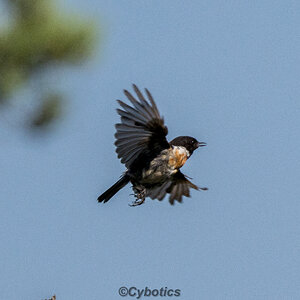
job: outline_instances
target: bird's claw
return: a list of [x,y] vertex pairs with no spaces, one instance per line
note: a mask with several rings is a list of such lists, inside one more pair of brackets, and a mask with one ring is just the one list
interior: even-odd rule
[[128,205],[132,207],[138,206],[144,203],[145,202],[145,198],[141,199],[137,199],[131,204]]
[[136,200],[131,204],[128,205],[132,207],[138,206],[144,203],[145,201],[146,194],[146,190],[144,189],[141,190],[136,188],[134,189],[135,193],[134,196],[135,194]]

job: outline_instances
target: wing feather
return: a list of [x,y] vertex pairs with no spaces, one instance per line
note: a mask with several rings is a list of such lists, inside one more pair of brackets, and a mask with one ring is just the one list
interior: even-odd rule
[[156,115],[157,118],[160,118],[160,115],[158,109],[154,100],[151,94],[148,89],[145,89],[147,95],[149,99],[153,109],[153,111]]
[[197,190],[201,189],[202,190],[207,190],[207,188],[200,188],[187,179],[187,178],[184,174],[179,171],[178,172],[170,177],[171,178],[162,184],[162,185],[147,189],[147,196],[148,196],[152,199],[156,199],[161,200],[165,197],[167,193],[170,194],[169,199],[170,204],[172,205],[176,202],[174,201],[182,202],[182,196],[189,197],[190,197],[190,189],[192,188]]
[[123,91],[125,95],[131,103],[132,107],[120,100],[117,100],[122,109],[118,108],[117,111],[121,118],[121,123],[116,124],[115,143],[118,156],[128,169],[135,165],[142,167],[140,164],[145,163],[152,156],[156,156],[160,151],[169,147],[166,137],[168,131],[163,119],[160,115],[152,96],[147,89],[146,91],[148,102],[136,85],[132,85],[137,96],[137,100],[132,94],[126,90]]
[[160,119],[160,116],[156,107],[156,110],[151,107],[148,102],[147,102],[142,94],[136,85],[133,85],[135,91],[138,97],[141,102],[141,104],[137,103],[140,108],[141,106],[142,110],[145,110],[148,115],[149,115],[152,120],[152,118],[156,118]]

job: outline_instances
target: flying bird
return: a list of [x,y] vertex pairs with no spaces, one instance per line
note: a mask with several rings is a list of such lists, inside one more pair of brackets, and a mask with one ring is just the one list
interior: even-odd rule
[[145,89],[146,99],[137,86],[133,84],[133,88],[137,97],[135,97],[125,89],[124,93],[132,105],[130,106],[121,100],[117,100],[122,109],[118,108],[117,111],[121,118],[121,122],[115,125],[116,129],[115,138],[116,151],[121,161],[125,165],[127,169],[118,181],[101,195],[98,197],[98,201],[105,203],[111,199],[116,193],[130,182],[136,199],[130,206],[135,206],[143,204],[146,197],[161,200],[169,193],[169,202],[173,205],[175,200],[182,202],[182,196],[190,197],[190,189],[200,190],[208,190],[204,187],[199,187],[192,183],[180,170],[180,169],[191,156],[196,149],[207,144],[203,142],[198,142],[195,138],[188,136],[180,136],[168,142],[166,138],[168,131],[160,114],[153,98],[149,91]]

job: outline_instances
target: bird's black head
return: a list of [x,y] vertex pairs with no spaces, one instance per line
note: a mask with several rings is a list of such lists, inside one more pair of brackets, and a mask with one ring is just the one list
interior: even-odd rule
[[194,152],[193,151],[200,147],[206,146],[206,143],[202,142],[198,142],[195,138],[188,136],[181,136],[177,137],[170,142],[170,145],[175,146],[182,146],[186,148],[189,151],[190,155]]

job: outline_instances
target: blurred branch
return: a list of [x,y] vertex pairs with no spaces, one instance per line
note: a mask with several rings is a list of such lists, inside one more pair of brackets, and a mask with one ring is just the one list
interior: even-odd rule
[[[26,85],[33,77],[38,72],[47,70],[49,66],[57,67],[62,64],[76,64],[81,62],[89,56],[94,48],[95,36],[95,26],[90,22],[80,20],[73,16],[62,14],[55,5],[55,1],[35,0],[6,0],[11,12],[10,17],[12,20],[7,28],[0,30],[0,107],[8,101],[18,90]],[[45,101],[45,103],[39,106],[42,110],[39,112],[40,118],[36,118],[31,122],[37,126],[45,126],[54,120],[59,114],[58,112],[62,96],[56,96],[56,100],[49,101],[52,95],[46,95],[43,97],[39,97],[38,101]],[[41,116],[46,116],[42,121]]]
[[56,300],[56,296],[54,295],[49,299],[44,299],[47,300]]
[[49,299],[44,299],[47,300],[56,300],[56,295],[54,295]]

